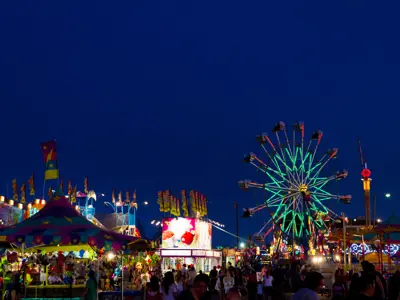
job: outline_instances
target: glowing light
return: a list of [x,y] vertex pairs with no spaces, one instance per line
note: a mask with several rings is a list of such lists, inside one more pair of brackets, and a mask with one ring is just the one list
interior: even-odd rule
[[390,193],[386,193],[385,196],[386,198],[390,198],[391,196],[391,194]]
[[5,201],[5,197],[4,196],[0,196],[0,202],[4,202]]
[[43,205],[47,204],[46,203],[46,202],[43,198],[41,201],[42,206]]
[[243,248],[241,249],[245,248],[245,243],[241,242],[240,244],[240,248]]
[[152,220],[151,222],[152,226],[156,221],[154,220]]
[[159,221],[154,225],[158,226],[162,223]]
[[35,199],[35,204],[40,204],[40,199]]
[[315,256],[312,258],[312,262],[318,264],[319,264],[323,262],[323,257],[319,256]]
[[14,201],[13,200],[9,200],[9,205],[12,206],[14,205]]
[[31,209],[32,205],[30,202],[27,206],[28,209]]
[[377,221],[379,223],[383,222],[382,221],[382,220],[378,218]]
[[335,259],[336,261],[340,261],[340,256],[339,255],[335,255]]
[[144,201],[144,205],[148,205],[148,202],[146,201]]
[[108,260],[111,260],[115,258],[115,254],[112,252],[108,252],[107,256]]
[[18,206],[19,209],[23,209],[23,204],[21,203],[19,203]]
[[79,211],[79,206],[77,204],[75,207],[75,210]]

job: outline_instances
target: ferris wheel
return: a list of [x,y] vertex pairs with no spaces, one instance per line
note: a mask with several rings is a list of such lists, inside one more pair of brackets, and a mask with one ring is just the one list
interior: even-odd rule
[[293,136],[290,141],[285,123],[281,121],[274,126],[272,132],[273,139],[264,133],[256,137],[264,153],[265,160],[253,153],[245,155],[244,161],[253,166],[265,176],[262,184],[248,180],[239,181],[239,186],[244,189],[255,188],[263,189],[265,198],[262,204],[252,208],[245,209],[244,217],[248,217],[263,209],[267,209],[272,217],[266,222],[278,228],[286,235],[294,239],[298,239],[310,236],[316,236],[318,232],[328,228],[328,223],[338,216],[326,205],[329,201],[336,200],[344,204],[349,204],[351,200],[351,195],[342,196],[329,192],[327,188],[328,183],[332,181],[338,181],[346,178],[348,174],[347,170],[338,171],[330,176],[326,176],[324,170],[328,163],[337,157],[338,148],[330,149],[323,154],[318,151],[323,135],[322,131],[315,131],[308,142],[305,140],[304,123],[298,122],[292,126]]

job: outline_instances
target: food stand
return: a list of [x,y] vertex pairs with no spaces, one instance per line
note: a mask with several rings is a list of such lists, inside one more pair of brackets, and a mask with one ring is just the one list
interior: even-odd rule
[[213,266],[221,265],[222,261],[222,252],[218,250],[213,250],[211,246],[212,234],[212,224],[198,218],[186,218],[179,217],[175,218],[165,218],[162,222],[162,246],[160,250],[162,272],[166,272],[173,269],[180,270],[184,264],[189,265],[193,265],[197,271],[210,272]]

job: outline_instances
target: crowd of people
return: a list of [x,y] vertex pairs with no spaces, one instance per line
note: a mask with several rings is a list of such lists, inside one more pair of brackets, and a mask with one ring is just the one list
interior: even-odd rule
[[292,264],[291,266],[279,266],[275,268],[265,267],[258,272],[251,268],[236,268],[232,266],[225,268],[218,269],[214,267],[208,275],[200,271],[196,271],[193,266],[188,268],[184,266],[182,270],[176,271],[172,270],[164,274],[163,279],[152,276],[145,292],[145,299],[168,300],[184,300],[188,299],[203,300],[237,300],[241,299],[274,300],[284,300],[291,296],[293,300],[316,300],[322,298],[337,300],[347,299],[352,300],[400,300],[400,271],[396,271],[388,280],[380,273],[376,271],[374,265],[367,262],[362,262],[362,272],[346,272],[340,268],[335,272],[334,281],[331,288],[327,289],[325,285],[325,279],[322,274],[305,265]]

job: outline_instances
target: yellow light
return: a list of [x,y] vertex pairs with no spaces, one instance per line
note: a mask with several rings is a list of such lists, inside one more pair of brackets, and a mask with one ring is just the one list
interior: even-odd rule
[[21,203],[19,203],[18,206],[19,209],[23,209],[23,204]]
[[107,256],[108,260],[111,260],[115,258],[115,254],[112,252],[108,252]]
[[27,206],[28,209],[31,209],[32,205],[30,202]]
[[79,206],[77,205],[76,204],[75,208],[78,212],[79,210]]
[[43,205],[47,204],[46,203],[46,202],[43,198],[41,201],[42,206]]
[[0,196],[0,202],[4,202],[5,201],[5,197],[4,196]]
[[12,206],[14,205],[14,201],[13,200],[9,200],[9,205]]
[[40,204],[40,199],[36,199],[35,202],[35,204]]
[[370,183],[371,179],[369,178],[367,179],[362,179],[363,183],[363,188],[365,191],[369,191],[370,189]]

